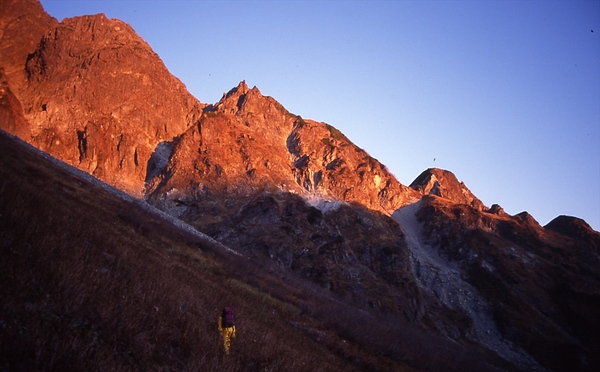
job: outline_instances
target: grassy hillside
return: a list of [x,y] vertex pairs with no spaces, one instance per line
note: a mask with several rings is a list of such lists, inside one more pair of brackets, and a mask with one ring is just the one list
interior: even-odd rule
[[[426,334],[395,319],[381,319],[363,310],[352,308],[326,291],[271,266],[229,252],[216,243],[183,229],[145,207],[143,203],[117,197],[114,193],[72,173],[34,152],[31,148],[0,132],[0,370],[190,370],[248,371],[421,370],[485,370],[503,364],[481,351],[468,350]],[[219,311],[225,304],[236,308],[238,333],[229,356],[223,355],[216,322]]]

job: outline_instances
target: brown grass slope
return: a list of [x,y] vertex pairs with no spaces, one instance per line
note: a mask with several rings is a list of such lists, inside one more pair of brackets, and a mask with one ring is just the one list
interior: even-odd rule
[[[316,370],[370,370],[493,369],[482,353],[463,349],[398,323],[386,323],[366,312],[350,308],[319,289],[279,271],[226,251],[215,243],[179,228],[136,202],[125,200],[52,162],[13,137],[0,132],[0,329],[0,370]],[[238,312],[238,337],[234,340],[232,356],[224,357],[215,324],[218,311],[225,304],[232,304]]]

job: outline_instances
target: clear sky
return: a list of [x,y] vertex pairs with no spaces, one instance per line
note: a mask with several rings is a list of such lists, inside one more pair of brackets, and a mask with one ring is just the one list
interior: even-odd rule
[[333,125],[386,166],[404,185],[409,185],[425,168],[436,167],[450,170],[489,207],[496,202],[512,215],[526,210],[543,225],[562,213],[585,219],[596,231],[600,230],[600,1],[490,1],[247,1],[103,0],[40,0],[47,12],[58,19],[101,12],[129,23],[160,56],[170,71],[203,103],[213,103],[242,80],[282,103],[291,113]]

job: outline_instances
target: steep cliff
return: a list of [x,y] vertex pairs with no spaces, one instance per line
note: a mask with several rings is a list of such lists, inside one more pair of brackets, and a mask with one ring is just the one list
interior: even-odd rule
[[13,134],[20,137],[27,135],[29,126],[23,115],[23,111],[20,103],[10,88],[3,68],[0,68],[0,127]]
[[23,98],[21,90],[25,88],[27,76],[25,69],[25,64],[29,54],[35,51],[43,35],[48,31],[56,27],[58,23],[56,19],[47,14],[38,0],[3,0],[0,4],[0,67],[5,68],[6,79],[10,84],[14,93],[19,99]]
[[[20,101],[29,126],[29,133],[22,135],[25,140],[83,170],[136,196],[141,196],[147,175],[147,163],[156,146],[162,141],[170,141],[193,123],[199,115],[203,106],[189,93],[181,82],[170,74],[160,59],[129,25],[119,20],[106,18],[103,14],[66,19],[56,25],[36,2],[37,6],[32,5],[25,10],[15,5],[6,10],[3,16],[6,24],[2,47],[11,52],[4,55],[0,61],[5,66],[9,84]],[[31,30],[22,35],[15,31],[20,29]],[[35,23],[38,27],[30,29],[29,23]],[[19,68],[25,79],[19,79]],[[38,24],[38,19],[47,20]]]

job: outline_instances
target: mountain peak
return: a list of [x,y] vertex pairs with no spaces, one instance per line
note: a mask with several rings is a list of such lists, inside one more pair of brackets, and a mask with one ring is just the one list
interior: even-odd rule
[[238,85],[227,92],[223,94],[223,96],[219,102],[222,102],[226,100],[237,99],[243,96],[250,94],[256,97],[264,97],[256,86],[250,89],[247,84],[245,80],[242,80]]
[[597,251],[600,250],[600,233],[595,231],[582,219],[575,217],[563,215],[557,217],[544,226],[544,228],[576,239],[587,241],[589,247]]
[[233,88],[223,95],[223,97],[221,100],[228,98],[232,96],[238,96],[243,95],[247,93],[249,89],[247,85],[245,80],[242,80],[237,86]]
[[8,85],[20,103],[26,124],[20,125],[19,134],[37,147],[91,174],[136,196],[141,196],[146,176],[148,160],[156,146],[163,141],[170,140],[190,126],[201,113],[202,105],[188,92],[183,84],[169,72],[153,49],[126,23],[117,19],[109,19],[103,14],[66,18],[60,24],[44,12],[39,3],[14,1],[0,12],[0,66],[5,68]]
[[275,108],[278,115],[285,114],[290,114],[277,101],[272,98],[267,96],[263,96],[259,89],[255,85],[251,90],[243,79],[238,85],[227,92],[223,94],[222,98],[215,104],[205,108],[205,112],[218,112],[223,114],[238,115],[243,115],[255,113],[263,113],[266,111],[271,111]]
[[452,172],[438,168],[429,168],[421,173],[409,186],[423,195],[433,195],[448,199],[459,204],[466,204],[480,210],[484,208],[483,204],[466,186],[463,182],[459,182],[455,175]]

